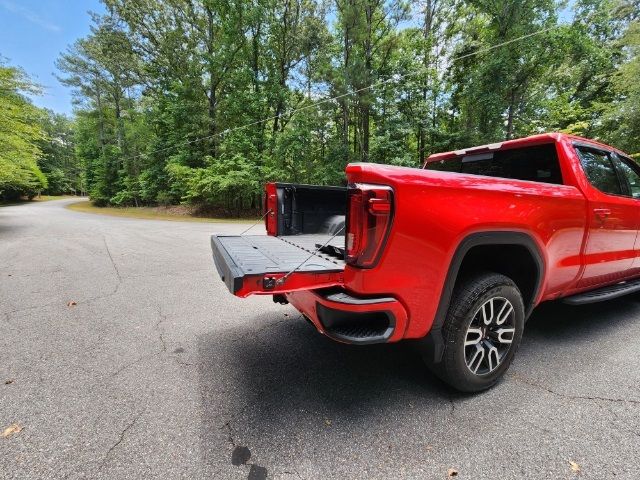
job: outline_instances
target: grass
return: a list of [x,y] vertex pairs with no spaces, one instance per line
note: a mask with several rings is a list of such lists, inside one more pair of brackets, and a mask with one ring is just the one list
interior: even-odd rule
[[44,202],[48,201],[64,199],[69,198],[74,198],[74,196],[72,195],[42,195],[38,197],[36,197],[31,201],[38,202]]
[[160,207],[98,207],[94,205],[89,201],[82,201],[65,206],[68,209],[79,212],[114,216],[121,217],[155,220],[182,221],[190,222],[211,223],[245,223],[257,221],[257,218],[245,218],[237,219],[217,218],[197,217],[187,213],[183,213],[171,212],[164,210]]

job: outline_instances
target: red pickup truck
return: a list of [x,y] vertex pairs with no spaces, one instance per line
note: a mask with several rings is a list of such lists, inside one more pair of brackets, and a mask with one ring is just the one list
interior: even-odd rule
[[519,345],[526,319],[540,302],[559,299],[574,305],[609,299],[640,290],[640,168],[631,158],[615,148],[574,136],[552,133],[433,155],[427,159],[422,169],[363,163],[349,164],[346,168],[347,187],[329,187],[275,183],[266,184],[265,203],[267,235],[215,235],[211,238],[214,259],[220,276],[234,295],[270,294],[276,302],[293,304],[322,334],[343,343],[366,344],[415,339],[423,346],[426,363],[440,378],[461,391],[479,391],[493,386],[508,368]]

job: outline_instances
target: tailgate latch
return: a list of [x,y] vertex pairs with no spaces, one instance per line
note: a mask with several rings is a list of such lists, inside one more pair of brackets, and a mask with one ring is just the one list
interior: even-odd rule
[[272,290],[275,288],[276,284],[276,278],[268,276],[264,276],[266,277],[263,277],[263,289],[266,290]]

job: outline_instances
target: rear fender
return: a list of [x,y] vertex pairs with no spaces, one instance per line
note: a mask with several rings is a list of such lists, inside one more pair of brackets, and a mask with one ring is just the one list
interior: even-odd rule
[[456,282],[463,262],[467,254],[474,247],[486,245],[516,245],[524,247],[529,251],[537,267],[534,292],[530,299],[525,306],[525,313],[528,318],[539,299],[545,275],[545,267],[544,258],[535,240],[527,233],[515,231],[487,231],[473,233],[464,238],[459,244],[452,258],[442,291],[433,324],[429,333],[426,337],[417,341],[426,352],[428,356],[427,360],[434,363],[440,363],[444,349],[444,341],[442,333],[442,327],[448,311]]

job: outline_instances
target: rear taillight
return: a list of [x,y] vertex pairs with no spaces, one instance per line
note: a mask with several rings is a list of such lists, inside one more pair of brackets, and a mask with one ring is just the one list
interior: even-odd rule
[[393,191],[391,187],[365,184],[353,184],[348,187],[347,194],[348,207],[346,222],[346,262],[352,265],[365,268],[373,267],[377,262],[383,250],[391,225],[393,214]]
[[277,188],[275,183],[268,183],[265,186],[264,203],[265,225],[268,235],[277,236]]

